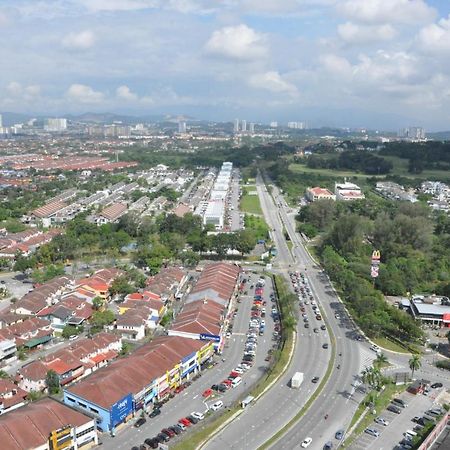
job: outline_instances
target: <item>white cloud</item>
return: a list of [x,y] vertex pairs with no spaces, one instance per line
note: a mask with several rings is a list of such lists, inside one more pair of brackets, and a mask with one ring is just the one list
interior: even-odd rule
[[358,45],[382,41],[391,41],[397,34],[396,30],[390,24],[376,25],[358,25],[348,21],[347,23],[339,25],[337,31],[339,36],[345,43]]
[[85,30],[77,33],[72,32],[65,36],[62,41],[63,46],[68,48],[77,49],[86,49],[90,48],[94,45],[95,41],[95,37],[93,32],[89,30]]
[[234,26],[230,26],[214,31],[212,35],[206,44],[205,49],[209,54],[242,61],[260,59],[265,57],[268,52],[265,43],[265,36],[261,34],[244,24]]
[[121,99],[128,101],[134,101],[138,100],[138,96],[134,93],[132,92],[128,86],[124,85],[121,86],[116,89],[116,95]]
[[153,8],[158,2],[155,0],[78,0],[79,3],[86,7],[89,11],[93,12],[106,11],[129,11],[149,8]]
[[327,55],[322,55],[319,59],[325,69],[329,72],[336,75],[348,75],[352,72],[352,67],[350,63],[346,58],[333,54],[325,54]]
[[434,9],[429,6],[425,1],[421,0],[344,0],[337,3],[338,10],[345,16],[358,22],[373,23],[401,23],[410,24],[427,22],[433,20],[436,14]]
[[67,91],[67,95],[72,101],[85,104],[93,104],[102,102],[104,99],[104,94],[100,92],[94,90],[89,86],[81,84],[72,84]]
[[442,19],[436,24],[431,24],[421,29],[418,36],[418,41],[421,48],[422,49],[428,52],[437,53],[450,53],[450,14],[447,19]]
[[251,75],[248,81],[249,85],[254,88],[266,90],[274,93],[278,93],[289,94],[290,96],[294,96],[298,95],[298,91],[297,87],[293,84],[287,81],[276,71],[270,71],[262,73]]
[[9,94],[13,96],[17,96],[21,95],[22,91],[23,91],[22,86],[21,84],[15,81],[11,81],[7,86],[7,90]]

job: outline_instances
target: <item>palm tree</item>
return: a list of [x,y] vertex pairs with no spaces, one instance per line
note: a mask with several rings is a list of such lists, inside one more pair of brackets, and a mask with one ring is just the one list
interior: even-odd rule
[[422,365],[421,363],[420,356],[418,355],[413,355],[409,361],[409,369],[410,367],[412,373],[411,375],[411,379],[412,377],[413,379],[415,370],[419,370]]
[[375,361],[375,365],[378,367],[380,367],[388,362],[388,359],[384,353],[378,353]]

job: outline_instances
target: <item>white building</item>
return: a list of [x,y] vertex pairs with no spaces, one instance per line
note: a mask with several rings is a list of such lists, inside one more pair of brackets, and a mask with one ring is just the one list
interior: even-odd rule
[[355,184],[351,183],[345,181],[344,183],[335,183],[335,192],[336,200],[341,201],[350,201],[364,199],[365,197],[360,187]]
[[242,123],[241,130],[242,132],[246,132],[247,130],[247,124],[246,120],[242,120],[241,125]]
[[255,125],[254,123],[250,123],[249,126],[249,131],[252,135],[255,131]]
[[50,119],[46,119],[45,123],[44,128],[46,131],[55,132],[59,132],[63,131],[67,129],[67,119],[63,118],[48,118]]
[[223,201],[220,200],[216,201],[209,201],[205,212],[203,218],[203,225],[213,224],[216,230],[222,230],[224,223],[224,216],[225,206]]
[[239,119],[235,119],[234,122],[234,130],[233,128],[234,133],[238,133],[239,131]]
[[187,129],[186,122],[184,121],[180,121],[178,124],[178,132],[184,134],[186,133]]

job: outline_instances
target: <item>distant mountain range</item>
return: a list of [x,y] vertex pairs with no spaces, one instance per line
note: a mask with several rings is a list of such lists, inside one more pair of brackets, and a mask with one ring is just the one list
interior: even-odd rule
[[181,116],[158,115],[135,116],[111,113],[97,113],[89,112],[78,115],[67,114],[55,115],[47,115],[43,114],[33,115],[8,112],[1,113],[4,126],[11,126],[17,123],[23,123],[35,118],[40,121],[49,117],[64,117],[71,121],[76,122],[99,124],[106,124],[116,122],[120,122],[131,125],[139,123],[158,122],[176,122],[180,120],[186,120],[193,121],[198,119],[189,116],[179,115]]
[[[128,125],[133,125],[139,123],[176,123],[181,120],[203,124],[210,123],[211,121],[200,119],[186,115],[149,115],[137,116],[122,114],[111,113],[107,112],[103,113],[88,112],[77,115],[68,114],[54,115],[39,114],[35,115],[9,112],[0,112],[2,116],[3,126],[7,127],[19,123],[25,123],[34,118],[38,120],[38,124],[42,124],[43,120],[50,117],[64,117],[73,122],[89,123],[96,124],[110,124],[114,122],[121,122]],[[431,139],[440,140],[450,140],[450,129],[449,131],[427,132],[427,137]],[[342,128],[330,127],[323,127],[314,129],[321,135],[328,130],[332,131],[331,135],[347,134]],[[392,134],[392,132],[386,132],[387,135]],[[311,133],[313,130],[307,130]]]

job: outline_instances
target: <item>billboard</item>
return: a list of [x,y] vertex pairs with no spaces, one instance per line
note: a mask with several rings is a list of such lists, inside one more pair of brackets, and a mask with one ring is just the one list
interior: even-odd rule
[[115,427],[118,424],[124,421],[124,420],[133,410],[133,398],[131,393],[130,393],[112,405],[110,414],[111,420],[111,427]]
[[200,334],[200,340],[208,340],[216,342],[220,342],[220,336],[216,335],[206,334]]

